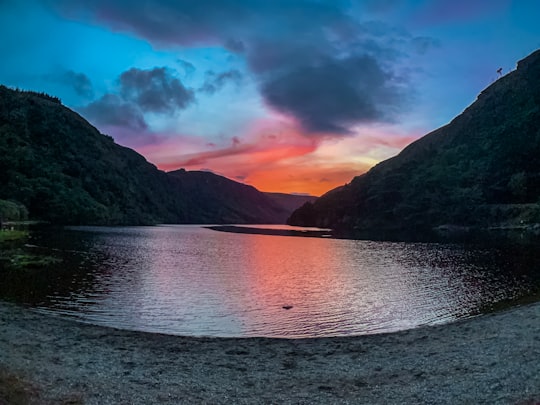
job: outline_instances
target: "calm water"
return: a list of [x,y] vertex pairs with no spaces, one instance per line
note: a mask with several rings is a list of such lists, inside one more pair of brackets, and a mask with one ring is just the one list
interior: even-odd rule
[[39,311],[51,312],[92,323],[130,329],[182,335],[304,337],[367,334],[412,328],[420,325],[442,323],[479,314],[501,301],[517,299],[528,294],[537,287],[538,259],[529,248],[492,248],[466,247],[455,244],[379,242],[224,233],[193,226],[159,226],[114,228],[84,227],[38,235],[31,241],[34,250],[60,256],[66,261],[59,270],[47,276],[47,285],[22,299],[32,303]]

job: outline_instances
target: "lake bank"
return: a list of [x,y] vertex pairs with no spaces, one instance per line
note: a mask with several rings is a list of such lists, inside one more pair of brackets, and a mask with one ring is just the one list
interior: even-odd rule
[[0,372],[31,383],[28,397],[36,403],[82,403],[86,404],[145,403],[405,403],[471,403],[530,404],[540,399],[540,302],[447,325],[426,327],[398,333],[357,337],[289,340],[257,338],[231,339],[209,338],[188,338],[119,330],[83,324],[46,315],[10,304],[0,303]]
[[285,225],[274,225],[270,227],[262,225],[221,225],[203,226],[204,228],[222,232],[245,234],[254,234],[276,236],[312,237],[356,240],[377,241],[412,242],[437,243],[465,243],[478,245],[499,244],[540,244],[540,224],[532,223],[530,224],[522,224],[478,227],[454,225],[443,225],[432,228],[423,228],[419,227],[410,229],[392,228],[385,228],[356,230],[314,228],[307,228]]
[[332,231],[328,229],[322,229],[318,230],[312,229],[307,229],[303,230],[297,229],[279,229],[279,225],[274,229],[264,228],[253,226],[218,225],[216,226],[205,226],[206,229],[210,229],[215,231],[232,233],[277,236],[313,237],[332,237]]

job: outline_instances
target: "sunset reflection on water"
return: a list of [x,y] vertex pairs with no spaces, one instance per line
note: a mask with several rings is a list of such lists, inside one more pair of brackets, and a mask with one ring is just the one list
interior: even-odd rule
[[473,316],[499,301],[525,295],[533,286],[528,274],[515,274],[515,264],[508,268],[509,261],[484,248],[467,249],[462,246],[430,243],[401,243],[225,233],[194,226],[162,226],[156,227],[102,228],[75,228],[67,230],[64,238],[42,238],[41,243],[52,248],[86,252],[90,259],[85,267],[79,270],[81,283],[71,277],[68,285],[53,285],[48,295],[37,306],[40,311],[54,312],[88,322],[121,328],[184,335],[209,336],[243,336],[306,337],[367,334],[393,331]]

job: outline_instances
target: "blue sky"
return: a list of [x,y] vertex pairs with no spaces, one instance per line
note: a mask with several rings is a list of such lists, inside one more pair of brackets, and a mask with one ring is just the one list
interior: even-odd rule
[[0,83],[13,87],[41,91],[60,97],[64,104],[80,113],[102,132],[113,136],[118,143],[132,147],[162,169],[210,170],[264,190],[319,194],[348,181],[381,160],[396,154],[408,143],[446,123],[472,103],[479,92],[498,78],[497,68],[506,73],[515,68],[516,62],[540,47],[540,2],[529,0],[454,1],[342,0],[202,0],[196,1],[61,0],[0,0],[0,51],[4,57],[0,67]]

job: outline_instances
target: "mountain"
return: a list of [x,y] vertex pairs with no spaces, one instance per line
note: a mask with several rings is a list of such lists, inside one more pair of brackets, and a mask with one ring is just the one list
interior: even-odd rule
[[175,180],[175,188],[181,189],[190,203],[190,214],[198,219],[198,223],[224,223],[232,224],[245,223],[284,223],[293,210],[299,207],[301,203],[291,208],[283,206],[255,188],[209,172],[199,171],[188,171],[181,169],[167,173]]
[[[285,209],[289,211],[289,215],[295,210],[300,207],[307,202],[314,202],[317,197],[309,195],[302,195],[281,193],[277,193],[265,192],[264,194],[277,204]],[[287,218],[284,218],[284,223]]]
[[0,85],[0,199],[25,205],[31,218],[59,224],[138,224],[173,223],[282,223],[292,210],[283,207],[252,187],[209,173],[180,171],[168,173],[159,170],[142,156],[130,149],[116,144],[111,137],[101,134],[81,116],[62,105],[59,99],[42,93],[14,90]]
[[508,226],[540,222],[540,49],[519,62],[515,70],[499,79],[481,93],[475,102],[449,123],[411,144],[396,156],[380,163],[364,174],[355,178],[349,183],[325,194],[313,203],[307,203],[293,213],[287,223],[296,225],[328,227],[344,231],[424,229],[447,225],[486,227],[491,226]]

